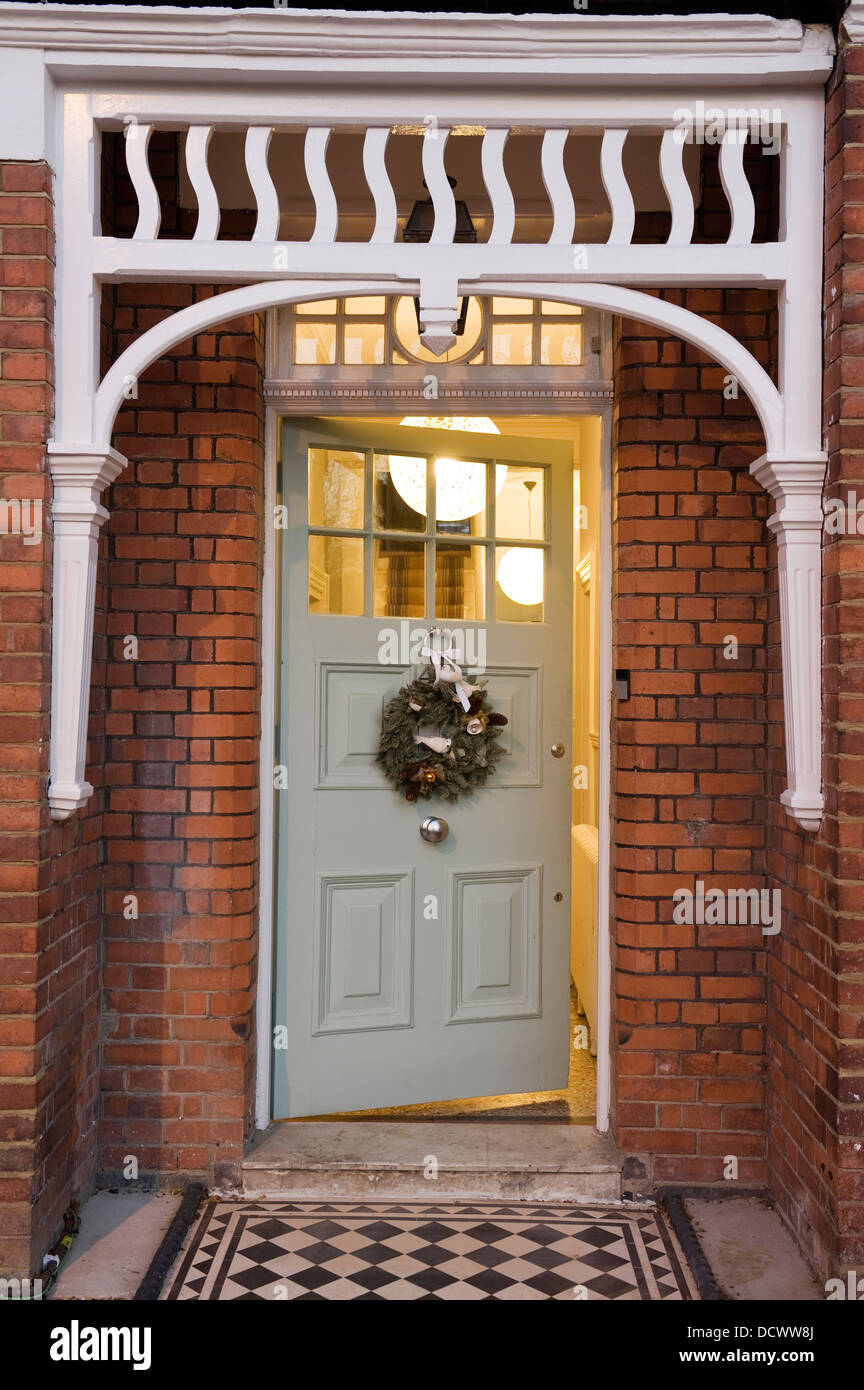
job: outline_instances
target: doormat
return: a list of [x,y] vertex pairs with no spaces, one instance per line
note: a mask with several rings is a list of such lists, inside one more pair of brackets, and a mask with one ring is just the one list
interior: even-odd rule
[[585,1208],[562,1204],[317,1202],[274,1200],[228,1202],[216,1200],[207,1205],[163,1298],[174,1300],[510,1300],[567,1299],[653,1301],[698,1299],[697,1288],[675,1237],[656,1208]]

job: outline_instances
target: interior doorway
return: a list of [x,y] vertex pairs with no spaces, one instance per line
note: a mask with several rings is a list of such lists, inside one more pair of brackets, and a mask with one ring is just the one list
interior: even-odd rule
[[[595,1120],[599,770],[598,567],[602,550],[602,422],[600,416],[434,419],[366,417],[293,421],[283,445],[282,499],[295,492],[280,585],[285,748],[316,745],[306,772],[312,797],[302,795],[302,757],[287,773],[295,794],[278,828],[276,1012],[294,1039],[294,1077],[274,1077],[276,1119],[528,1119],[587,1124]],[[395,794],[369,765],[387,679],[403,681],[406,671],[376,672],[367,649],[388,617],[398,623],[452,620],[461,630],[469,620],[493,649],[488,684],[513,717],[507,797],[491,783],[470,800],[487,806],[493,834],[469,848],[472,811],[454,807],[457,832],[438,863],[444,899],[436,949],[416,913],[432,871],[422,843],[409,838]],[[437,478],[440,460],[487,470],[484,504],[467,517],[443,516],[441,499],[411,511],[410,482],[394,490],[394,461],[425,458]],[[358,791],[368,794],[402,840],[401,864],[358,874],[346,832],[359,806]],[[538,605],[501,564],[516,552],[519,563],[542,551],[543,595]],[[319,804],[311,839],[291,857],[290,828],[308,820],[310,803]],[[399,952],[394,914],[411,917],[413,940]],[[541,832],[533,854],[525,852],[528,821]],[[308,949],[292,954],[305,920],[309,924]],[[289,975],[299,983],[292,1002],[280,985]],[[396,526],[381,511],[388,489]],[[315,1105],[315,1096],[338,1096],[337,1105]],[[297,736],[303,709],[311,739]],[[565,758],[547,754],[568,740]],[[374,838],[360,858],[377,854]],[[430,1047],[444,1058],[429,1064]],[[471,1086],[472,1075],[493,1084]]]

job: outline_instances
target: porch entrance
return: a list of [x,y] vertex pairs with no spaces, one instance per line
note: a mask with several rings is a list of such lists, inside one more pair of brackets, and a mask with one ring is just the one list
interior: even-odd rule
[[[597,712],[596,607],[591,605],[591,566],[599,550],[599,420],[434,420],[460,429],[341,417],[283,422],[281,437],[281,648],[277,743],[277,820],[274,1117],[451,1118],[574,1118],[567,1093],[575,1042],[583,1124],[592,1083],[591,1028],[575,1006],[596,1011]],[[450,643],[469,678],[479,667],[493,706],[508,717],[503,758],[486,786],[469,798],[408,802],[389,785],[375,761],[383,706],[416,671],[424,634],[440,628],[432,643]],[[447,839],[431,845],[418,832],[430,814],[448,821]]]

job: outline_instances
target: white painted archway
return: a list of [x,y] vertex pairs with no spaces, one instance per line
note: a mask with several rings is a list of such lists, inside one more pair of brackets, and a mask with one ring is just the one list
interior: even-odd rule
[[[0,45],[16,52],[8,67],[9,98],[0,114],[0,157],[46,161],[55,173],[57,235],[56,434],[48,452],[55,488],[54,662],[50,804],[60,820],[86,802],[85,757],[97,537],[106,515],[100,497],[126,461],[110,447],[112,423],[126,383],[163,350],[209,323],[279,303],[356,292],[419,294],[425,341],[437,349],[451,340],[460,294],[551,296],[643,319],[696,344],[738,378],[763,422],[767,451],[751,470],[778,504],[771,519],[779,554],[788,781],[783,803],[811,831],[820,822],[820,562],[822,453],[821,380],[825,84],[833,67],[834,41],[829,28],[758,16],[608,17],[577,12],[557,16],[429,15],[368,12],[90,7],[73,16],[57,5],[12,6],[0,11]],[[141,337],[98,384],[102,284],[137,282],[242,286],[179,313]],[[778,386],[734,338],[694,315],[643,292],[661,287],[768,288],[778,293]],[[777,224],[760,226],[745,151],[751,109],[760,121],[770,99],[777,196]],[[138,216],[133,235],[118,236],[102,205],[101,157],[105,138],[120,131]],[[476,191],[488,226],[474,244],[456,238],[456,202],[447,176],[462,136],[475,141]],[[665,241],[638,235],[637,214],[662,206],[643,202],[631,144],[648,136],[669,219]],[[713,141],[729,220],[699,224],[700,188],[684,149]],[[418,159],[433,208],[427,242],[403,237],[420,181],[402,174],[390,137],[418,135]],[[148,149],[159,132],[172,132],[183,147],[188,195],[159,189]],[[328,144],[349,134],[356,142],[351,155],[365,183],[363,219],[346,232],[354,195],[328,159]],[[220,237],[222,212],[233,204],[222,186],[226,172],[241,178],[254,225],[245,239]],[[162,208],[173,198],[198,207],[192,236],[164,234]],[[522,147],[522,183],[507,152],[528,131],[533,143]],[[706,133],[705,101],[721,113],[720,136]],[[525,188],[542,186],[547,210],[541,219]],[[300,226],[291,209],[300,185],[308,189]],[[280,138],[290,137],[292,157],[273,154]]]
[[[506,294],[558,300],[643,320],[702,349],[735,376],[756,410],[764,432],[767,449],[750,470],[776,501],[776,510],[768,523],[778,541],[784,700],[788,785],[781,800],[803,829],[816,830],[822,818],[821,767],[821,494],[826,458],[810,435],[810,451],[790,447],[789,433],[800,423],[764,369],[733,336],[697,314],[644,292],[618,285],[541,281],[462,281],[460,293]],[[54,628],[50,805],[55,819],[65,819],[92,794],[85,767],[99,529],[109,515],[99,501],[104,488],[118,476],[127,462],[110,444],[115,418],[136,377],[173,346],[211,326],[282,304],[339,296],[423,292],[420,282],[372,280],[270,280],[227,291],[178,311],[140,336],[113,364],[93,397],[91,442],[69,446],[59,439],[48,446],[55,496]]]

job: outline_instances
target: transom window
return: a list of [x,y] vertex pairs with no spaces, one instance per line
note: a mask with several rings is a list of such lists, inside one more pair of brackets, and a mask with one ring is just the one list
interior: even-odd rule
[[421,450],[399,455],[366,448],[312,446],[308,451],[308,607],[312,614],[541,622],[547,561],[546,466],[507,462],[488,455],[488,436],[475,457],[450,457]]
[[491,296],[468,298],[463,329],[454,346],[438,358],[421,343],[415,302],[410,296],[392,297],[370,295],[304,303],[289,307],[291,355],[295,366],[375,366],[424,363],[439,364],[465,361],[471,364],[522,368],[534,366],[582,366],[585,357],[582,311],[576,306],[553,301]]

